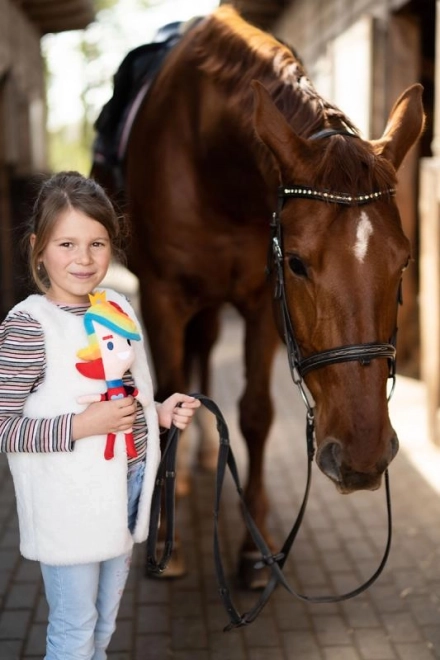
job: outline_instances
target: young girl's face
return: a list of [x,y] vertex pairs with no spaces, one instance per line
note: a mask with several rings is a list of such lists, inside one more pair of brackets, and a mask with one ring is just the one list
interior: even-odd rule
[[60,215],[42,255],[42,261],[50,282],[50,286],[47,295],[50,299],[58,303],[81,304],[89,302],[88,296],[100,283],[105,276],[112,256],[111,243],[107,230],[102,224],[81,212],[70,207]]

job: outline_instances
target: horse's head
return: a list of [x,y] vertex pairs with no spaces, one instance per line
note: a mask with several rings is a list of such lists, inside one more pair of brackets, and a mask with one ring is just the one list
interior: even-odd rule
[[[380,140],[368,142],[354,135],[343,134],[343,128],[308,139],[299,136],[275,106],[270,96],[261,85],[255,83],[255,126],[258,134],[275,158],[283,183],[289,186],[279,215],[282,262],[286,308],[301,359],[311,358],[312,369],[304,368],[304,380],[315,401],[317,461],[320,468],[336,485],[341,492],[378,488],[384,471],[398,450],[398,439],[388,416],[387,383],[390,372],[390,345],[395,337],[397,307],[402,274],[410,259],[410,245],[402,230],[399,214],[393,195],[397,170],[409,148],[417,139],[423,127],[422,90],[420,85],[411,86],[394,105],[384,134]],[[367,346],[381,347],[378,357],[368,353]],[[325,193],[341,194],[340,199],[325,197]],[[343,352],[342,356],[331,350],[343,347]],[[349,353],[354,347],[355,359],[349,359]],[[323,353],[328,360],[312,357]]]

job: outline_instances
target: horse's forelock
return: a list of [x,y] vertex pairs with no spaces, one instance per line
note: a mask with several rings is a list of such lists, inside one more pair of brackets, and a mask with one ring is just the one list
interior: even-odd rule
[[329,139],[326,149],[321,155],[316,170],[315,180],[310,183],[318,188],[324,187],[337,192],[344,192],[353,195],[392,188],[396,186],[396,178],[394,170],[386,160],[374,154],[372,147],[369,143],[359,138],[342,136],[338,136]]

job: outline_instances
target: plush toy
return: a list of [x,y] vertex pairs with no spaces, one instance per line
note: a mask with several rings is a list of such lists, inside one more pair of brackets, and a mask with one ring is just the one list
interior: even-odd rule
[[[80,373],[87,377],[106,381],[107,390],[101,394],[84,395],[78,398],[78,403],[90,403],[99,401],[119,399],[130,395],[134,397],[143,405],[147,404],[146,397],[134,387],[129,387],[124,384],[122,378],[124,374],[131,366],[134,360],[134,351],[130,341],[139,341],[141,338],[135,323],[115,302],[107,301],[105,292],[99,292],[89,295],[91,304],[84,316],[84,322],[89,341],[89,346],[77,352],[77,356],[86,362],[76,363],[76,367]],[[109,432],[103,457],[108,460],[114,457],[114,449],[116,434]],[[132,430],[124,432],[128,457],[137,457]]]

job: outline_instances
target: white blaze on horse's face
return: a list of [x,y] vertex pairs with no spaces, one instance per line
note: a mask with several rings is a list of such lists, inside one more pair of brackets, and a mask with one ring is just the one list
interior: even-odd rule
[[359,262],[363,263],[368,249],[369,239],[373,232],[373,226],[366,212],[362,210],[358,223],[356,231],[356,241],[354,247],[354,253]]

